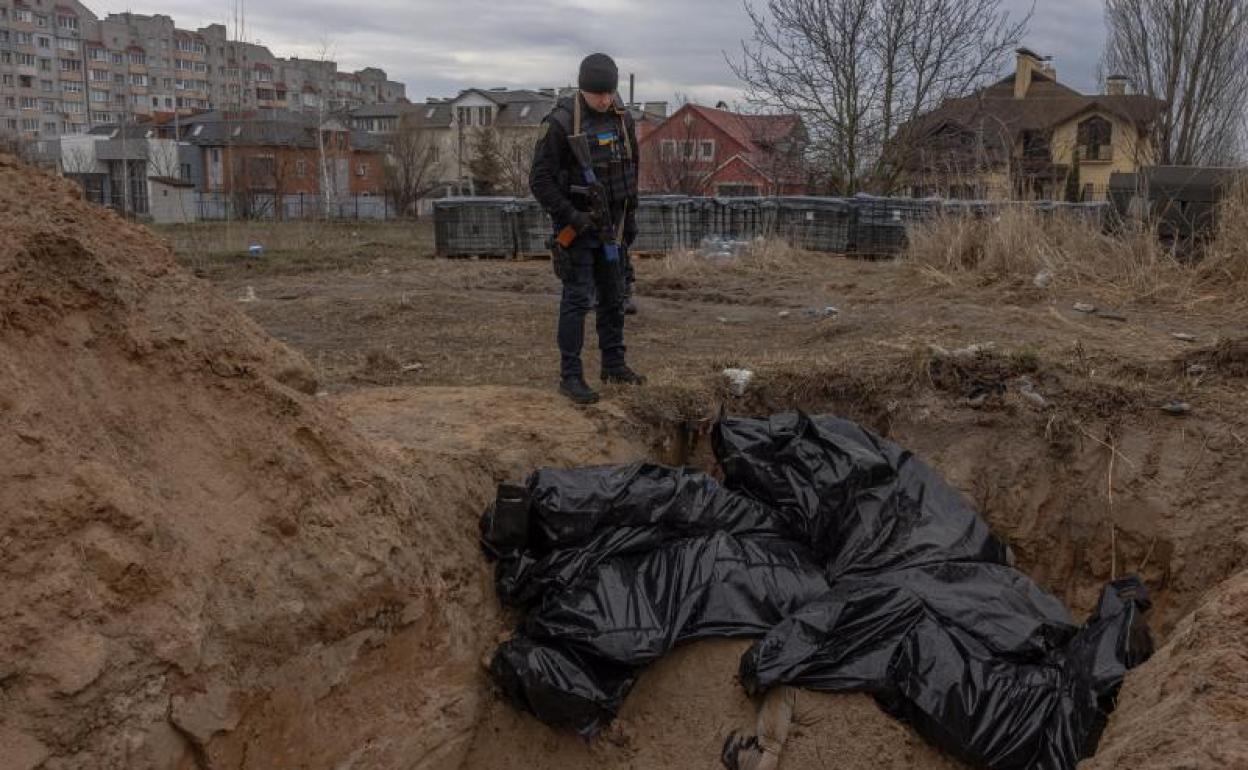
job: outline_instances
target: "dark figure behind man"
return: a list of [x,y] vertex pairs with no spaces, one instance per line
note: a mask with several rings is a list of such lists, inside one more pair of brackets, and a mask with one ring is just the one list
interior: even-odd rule
[[552,253],[555,270],[562,282],[557,339],[561,357],[560,392],[578,404],[596,403],[598,395],[585,380],[582,361],[585,319],[591,309],[596,309],[596,326],[601,357],[601,380],[605,383],[640,384],[645,380],[627,365],[623,318],[630,291],[631,265],[627,251],[636,235],[638,156],[635,127],[631,114],[617,101],[618,68],[606,54],[592,54],[582,62],[578,78],[579,93],[561,99],[544,121],[543,134],[536,147],[530,178],[531,192],[553,220],[554,234]]

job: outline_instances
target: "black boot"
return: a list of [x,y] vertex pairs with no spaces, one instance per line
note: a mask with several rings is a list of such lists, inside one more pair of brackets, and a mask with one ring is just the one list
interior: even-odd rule
[[599,395],[588,386],[583,377],[577,376],[563,378],[559,387],[559,392],[575,403],[581,405],[593,404],[599,402]]
[[645,377],[633,371],[627,365],[623,365],[609,370],[605,369],[601,371],[601,380],[605,383],[632,385],[642,385],[647,381]]
[[635,315],[639,312],[637,306],[631,296],[625,298],[623,305],[624,315]]

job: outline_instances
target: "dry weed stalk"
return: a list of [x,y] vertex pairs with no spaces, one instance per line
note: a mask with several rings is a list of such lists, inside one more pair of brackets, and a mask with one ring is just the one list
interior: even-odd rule
[[1189,306],[1209,301],[1238,305],[1248,297],[1248,191],[1240,189],[1225,200],[1220,211],[1217,231],[1199,259],[1184,261],[1158,241],[1154,228],[1146,225],[1126,225],[1117,233],[1104,232],[1099,223],[1065,213],[1041,212],[1030,206],[1006,206],[997,217],[975,218],[952,214],[912,227],[905,257],[915,269],[930,280],[952,284],[960,275],[982,284],[1029,284],[1039,272],[1049,272],[1055,286],[1081,290],[1113,302],[1175,302]]

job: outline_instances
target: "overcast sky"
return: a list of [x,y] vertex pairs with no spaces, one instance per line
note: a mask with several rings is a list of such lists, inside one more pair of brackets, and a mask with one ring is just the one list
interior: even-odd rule
[[[345,69],[379,66],[407,85],[408,98],[417,102],[431,96],[452,96],[465,87],[540,87],[574,83],[576,66],[584,53],[601,50],[615,55],[623,73],[636,72],[638,100],[668,100],[680,92],[699,102],[734,101],[741,96],[724,54],[735,55],[750,26],[738,0],[355,0],[252,0],[246,9],[246,39],[266,45],[278,56],[317,56],[324,47]],[[1025,44],[1043,54],[1053,54],[1061,81],[1081,90],[1093,90],[1104,37],[1101,0],[1039,0]],[[193,28],[216,22],[229,23],[233,0],[134,0],[127,5],[86,0],[94,12],[166,13],[181,27]],[[1031,0],[1002,0],[1004,7],[1021,14],[1031,8]]]

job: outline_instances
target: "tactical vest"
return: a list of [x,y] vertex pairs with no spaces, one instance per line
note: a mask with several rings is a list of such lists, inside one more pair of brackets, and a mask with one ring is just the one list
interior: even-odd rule
[[[557,120],[568,136],[586,133],[589,140],[590,152],[595,174],[606,190],[612,211],[623,212],[635,205],[637,182],[633,159],[636,150],[629,135],[625,111],[613,108],[604,113],[585,109],[581,98],[579,94],[572,97],[571,107],[563,100],[551,114],[551,119]],[[583,184],[581,170],[573,165],[568,177],[568,186]]]

